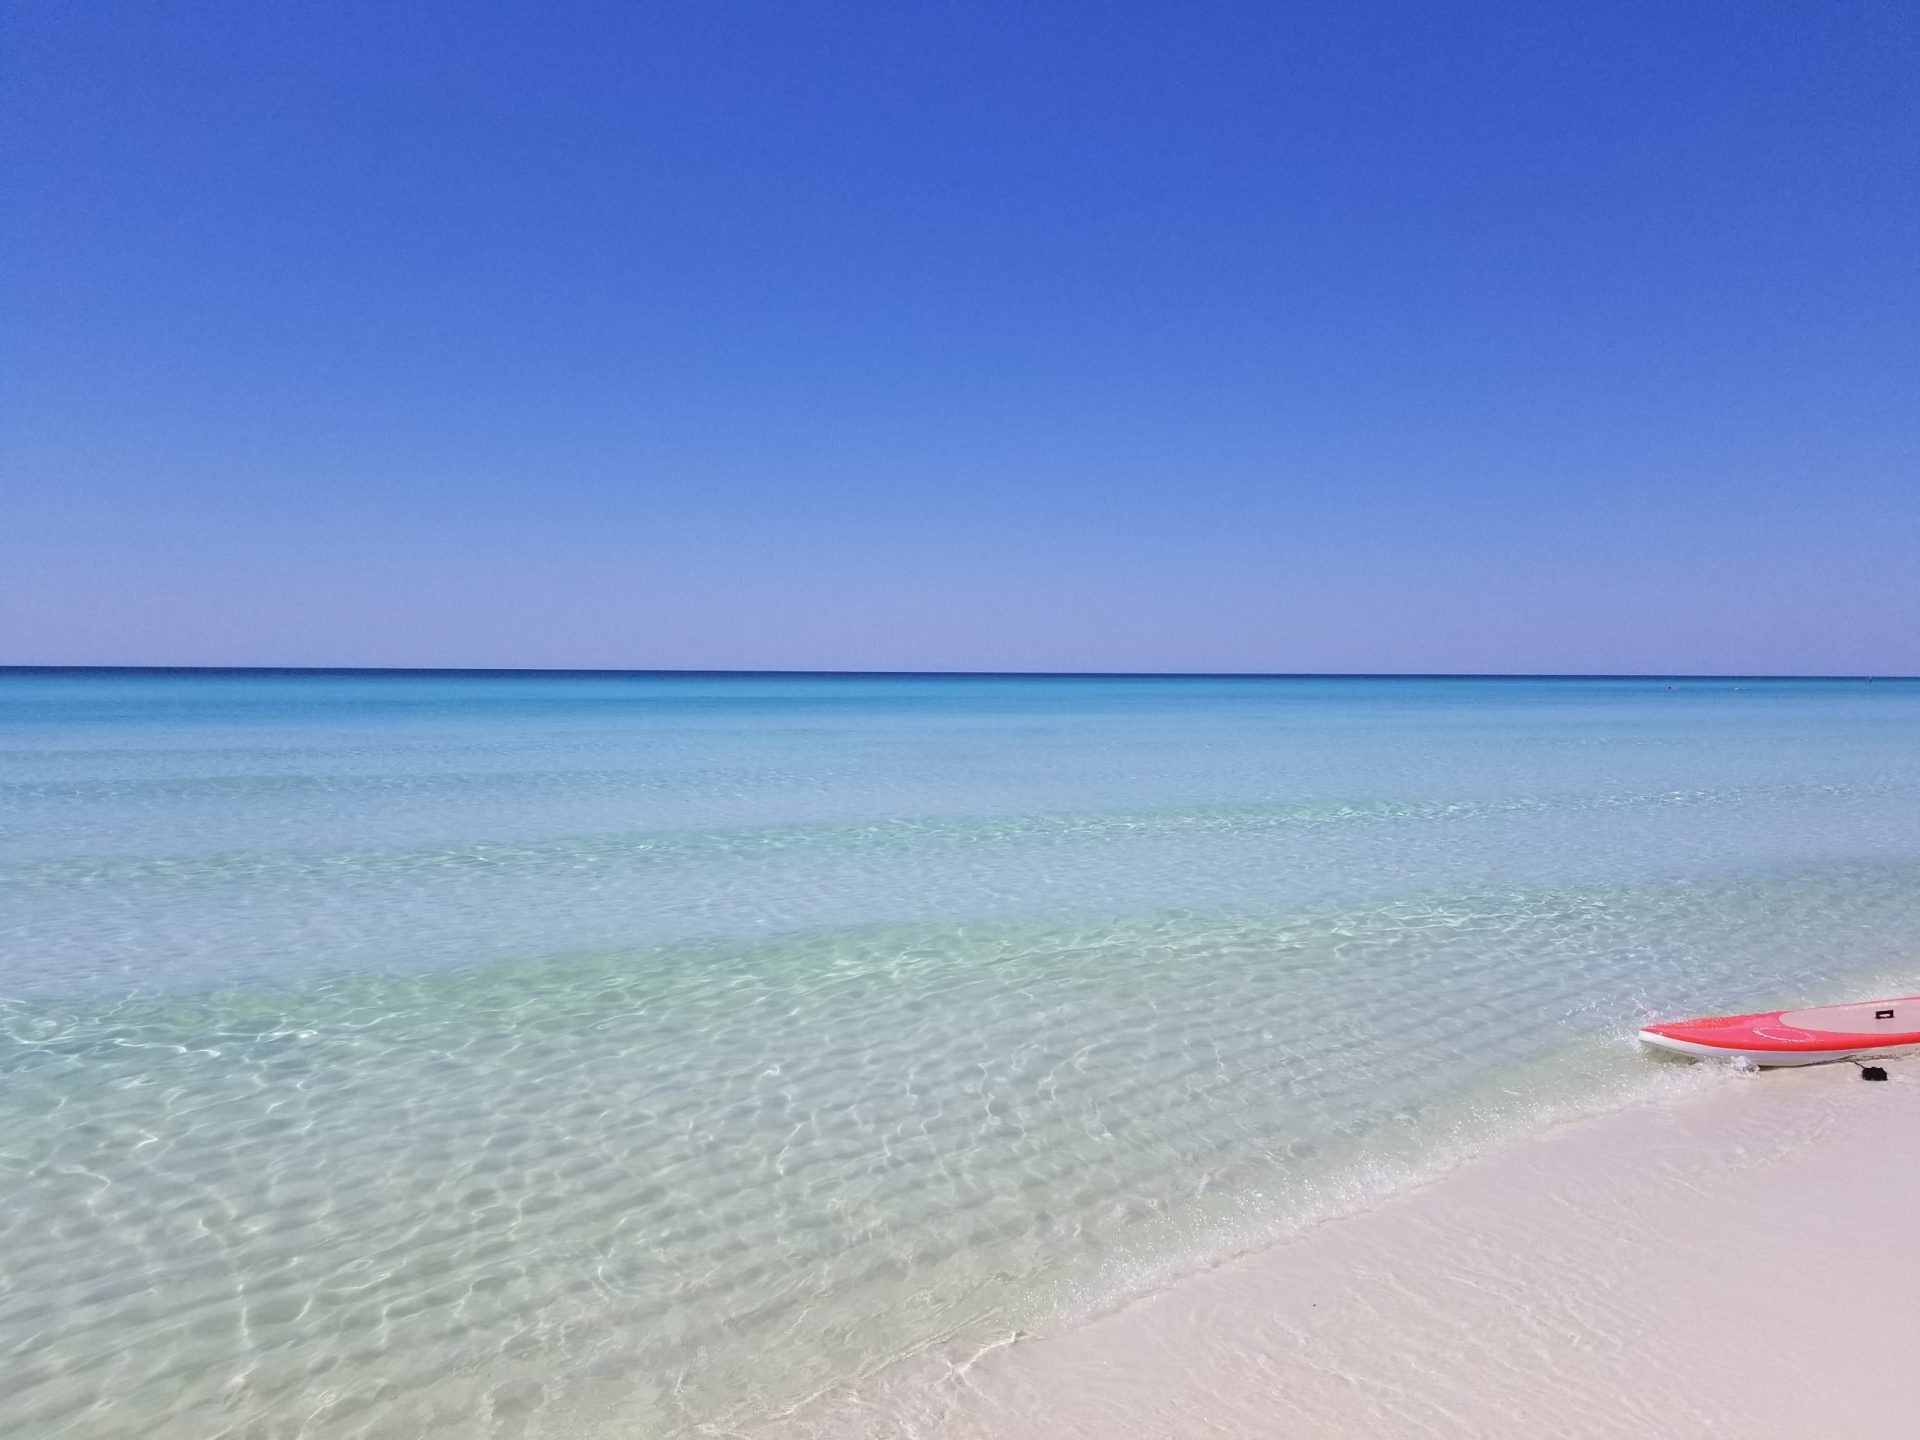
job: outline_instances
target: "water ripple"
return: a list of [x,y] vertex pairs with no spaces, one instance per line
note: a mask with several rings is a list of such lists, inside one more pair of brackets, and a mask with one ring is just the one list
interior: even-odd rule
[[[1863,867],[1739,884],[1479,895],[1291,917],[1174,914],[1079,928],[988,927],[965,937],[908,929],[832,930],[754,946],[671,948],[68,1007],[0,1008],[0,1160],[7,1178],[0,1333],[18,1434],[152,1437],[566,1434],[607,1422],[667,1435],[776,1405],[937,1339],[1048,1325],[1165,1269],[1264,1237],[1384,1154],[1464,1144],[1554,1099],[1592,1102],[1647,1073],[1602,1037],[1636,1018],[1644,993],[1790,995],[1817,983],[1837,961],[1891,963],[1912,919],[1915,867]],[[1548,1064],[1530,1096],[1502,1096],[1518,1066]]]

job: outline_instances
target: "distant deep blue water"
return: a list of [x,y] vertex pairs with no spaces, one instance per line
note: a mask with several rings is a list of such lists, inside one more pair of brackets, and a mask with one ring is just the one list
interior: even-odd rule
[[0,1385],[14,1437],[680,1435],[731,1425],[925,1347],[1048,1327],[1562,1115],[1693,1082],[1622,1039],[1642,1017],[1920,988],[1920,684],[1901,681],[1459,680],[0,672]]

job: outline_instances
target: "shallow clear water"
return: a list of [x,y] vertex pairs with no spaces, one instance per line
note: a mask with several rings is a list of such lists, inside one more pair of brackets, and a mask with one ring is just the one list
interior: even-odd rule
[[1425,681],[9,674],[0,674],[0,1382],[19,1437],[675,1435],[734,1425],[924,1347],[1047,1328],[1559,1115],[1692,1081],[1621,1039],[1644,1014],[1831,999],[1920,976],[1920,685],[1902,682]]

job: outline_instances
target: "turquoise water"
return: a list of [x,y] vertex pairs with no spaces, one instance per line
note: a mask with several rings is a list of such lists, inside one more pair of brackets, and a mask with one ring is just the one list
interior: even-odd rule
[[1920,980],[1920,684],[1906,682],[1103,679],[0,674],[0,1380],[11,1436],[210,1438],[715,1434],[918,1351],[1053,1327],[1563,1115],[1693,1082],[1620,1038],[1644,1015],[1830,999]]

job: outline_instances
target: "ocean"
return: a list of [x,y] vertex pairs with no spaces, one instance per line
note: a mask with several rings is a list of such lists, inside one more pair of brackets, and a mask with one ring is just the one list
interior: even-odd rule
[[1258,678],[0,671],[0,1390],[13,1440],[724,1435],[909,1359],[1064,1328],[1191,1271],[1394,1191],[1553,1122],[1696,1086],[1707,1069],[1639,1053],[1630,1035],[1643,1018],[1920,990],[1920,682],[1851,680]]

